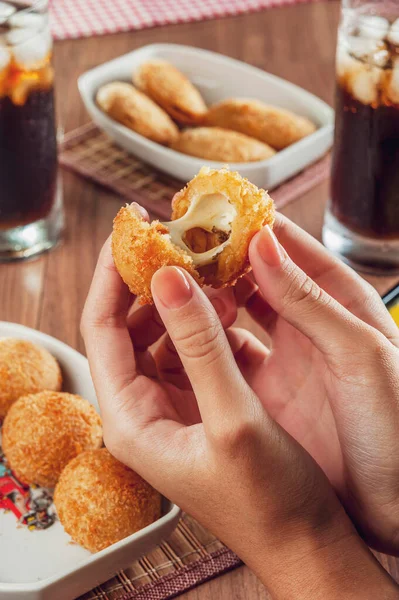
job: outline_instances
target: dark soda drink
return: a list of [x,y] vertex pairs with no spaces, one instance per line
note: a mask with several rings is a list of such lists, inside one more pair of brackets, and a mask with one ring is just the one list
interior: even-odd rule
[[336,112],[341,115],[336,124],[334,156],[332,171],[331,196],[331,212],[344,225],[363,235],[381,238],[399,238],[399,106],[382,102],[374,106],[363,104],[350,93],[342,82],[338,82],[336,93]]
[[364,2],[360,0],[344,0],[342,17],[337,46],[336,118],[331,181],[331,200],[327,211],[323,233],[323,240],[326,246],[352,264],[368,271],[379,272],[398,272],[399,266],[399,3],[387,1],[381,2]]
[[34,11],[26,11],[26,5],[19,3],[8,3],[9,9],[8,14],[6,8],[7,4],[1,3],[0,8],[0,230],[17,227],[45,218],[51,211],[55,200],[57,177],[57,152],[54,98],[54,72],[51,63],[51,39],[48,29],[48,23],[42,15]]

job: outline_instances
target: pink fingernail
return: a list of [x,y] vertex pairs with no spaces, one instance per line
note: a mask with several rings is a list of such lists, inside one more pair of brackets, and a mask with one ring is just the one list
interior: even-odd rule
[[166,308],[171,309],[177,309],[183,307],[192,298],[192,291],[190,283],[183,270],[176,267],[165,267],[158,271],[154,276],[152,282],[153,292]]
[[134,202],[130,204],[133,207],[140,213],[144,220],[149,221],[149,215],[146,209],[137,203],[135,202]]
[[267,224],[259,233],[256,240],[256,247],[262,259],[268,266],[275,267],[281,265],[284,258],[284,251],[272,230]]

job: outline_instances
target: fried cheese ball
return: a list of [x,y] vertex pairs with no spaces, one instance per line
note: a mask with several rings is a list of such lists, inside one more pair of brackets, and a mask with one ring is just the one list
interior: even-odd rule
[[205,118],[205,124],[209,126],[215,126],[234,130],[259,140],[277,150],[281,150],[314,132],[317,126],[308,119],[295,114],[290,111],[268,105],[258,100],[250,99],[228,99],[211,106]]
[[122,82],[113,82],[100,87],[97,93],[96,100],[99,107],[112,118],[137,133],[153,141],[161,144],[168,145],[178,138],[179,131],[176,125],[165,111],[144,94],[136,89],[130,84]]
[[149,525],[161,516],[161,495],[136,473],[115,459],[106,448],[84,452],[71,461],[63,471],[55,490],[54,500],[58,516],[65,530],[75,542],[92,552],[97,552]]
[[133,206],[122,207],[115,218],[112,239],[112,250],[116,268],[132,293],[140,297],[141,303],[152,303],[151,282],[153,274],[163,266],[178,266],[187,270],[200,285],[210,285],[216,288],[234,285],[238,278],[250,270],[248,251],[251,239],[265,224],[274,225],[274,204],[266,191],[259,189],[237,173],[227,169],[215,170],[203,167],[197,176],[182,190],[176,194],[172,202],[172,221],[163,224],[158,221],[147,223]]
[[37,484],[44,487],[54,487],[62,471],[69,461],[85,450],[99,448],[102,444],[102,433],[101,418],[91,404],[80,396],[67,393],[46,391],[22,397],[13,404],[4,421],[2,432],[3,451],[11,468],[22,482],[29,484]]
[[0,339],[0,422],[4,419],[10,407],[19,397],[44,390],[59,391],[62,385],[62,375],[58,362],[47,350],[29,341],[8,338]]
[[144,63],[137,69],[133,75],[133,80],[134,84],[158,104],[174,119],[181,124],[192,125],[199,123],[206,113],[207,109],[206,105],[198,89],[191,83],[187,77],[174,66],[166,61],[160,60],[153,60]]
[[216,127],[200,127],[183,131],[174,143],[172,143],[171,148],[182,153],[209,160],[231,163],[240,162],[253,162],[271,158],[276,153],[271,147],[255,139],[243,134],[233,131]]

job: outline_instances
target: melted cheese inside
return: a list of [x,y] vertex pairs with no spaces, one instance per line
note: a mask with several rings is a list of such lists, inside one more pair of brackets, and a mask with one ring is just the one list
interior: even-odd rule
[[195,266],[202,266],[210,264],[217,260],[218,256],[229,243],[229,239],[218,246],[202,253],[197,253],[192,251],[183,240],[183,237],[186,232],[197,227],[202,229],[211,233],[216,230],[221,231],[227,234],[231,234],[231,225],[237,213],[235,207],[231,204],[226,196],[220,193],[202,195],[194,199],[184,216],[173,221],[162,223],[168,228],[171,241],[189,254],[193,260]]

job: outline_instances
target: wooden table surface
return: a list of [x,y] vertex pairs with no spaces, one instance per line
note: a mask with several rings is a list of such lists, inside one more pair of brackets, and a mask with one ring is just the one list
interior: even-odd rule
[[[301,86],[332,104],[334,83],[334,57],[339,8],[338,1],[316,4],[301,4],[238,17],[93,38],[60,42],[56,44],[56,57],[58,112],[66,131],[73,129],[89,120],[78,94],[76,80],[82,72],[137,47],[154,42],[173,42],[201,47],[240,59],[275,74]],[[66,233],[62,245],[52,252],[30,262],[0,266],[0,319],[20,323],[47,333],[84,352],[84,346],[79,331],[79,320],[100,248],[111,230],[112,220],[123,200],[71,173],[63,172],[66,215]],[[216,598],[223,600],[266,599],[270,597],[249,569],[244,567],[204,585],[186,594],[187,600],[210,600]],[[314,235],[320,237],[323,213],[328,194],[328,181],[310,192],[285,209],[284,213]],[[393,285],[398,278],[370,278],[381,294]],[[240,315],[240,324],[247,326],[262,338],[262,334],[244,315]],[[398,566],[393,558],[383,561],[396,576]]]

